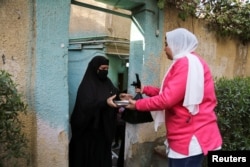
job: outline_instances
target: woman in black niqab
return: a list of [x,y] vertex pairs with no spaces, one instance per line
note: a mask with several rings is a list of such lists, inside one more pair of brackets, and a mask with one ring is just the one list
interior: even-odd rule
[[75,105],[70,120],[72,135],[69,146],[69,167],[111,167],[112,163],[111,146],[114,134],[115,122],[115,115],[116,113],[115,108],[110,107],[107,103],[107,99],[112,95],[116,94],[118,91],[111,81],[107,76],[108,69],[102,70],[99,69],[101,65],[109,65],[109,60],[102,56],[95,56],[89,63],[86,71],[82,81],[78,89]]

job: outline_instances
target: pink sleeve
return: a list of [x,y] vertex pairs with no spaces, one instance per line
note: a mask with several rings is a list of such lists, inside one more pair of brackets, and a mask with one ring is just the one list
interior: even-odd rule
[[144,86],[143,91],[143,93],[150,97],[158,95],[160,90],[159,88],[152,86]]
[[173,66],[169,72],[163,83],[163,90],[161,94],[148,98],[137,100],[136,104],[136,108],[137,110],[146,111],[161,110],[170,108],[179,103],[183,101],[185,93],[187,76],[188,68],[188,61],[186,57],[185,57],[178,60],[177,61]]

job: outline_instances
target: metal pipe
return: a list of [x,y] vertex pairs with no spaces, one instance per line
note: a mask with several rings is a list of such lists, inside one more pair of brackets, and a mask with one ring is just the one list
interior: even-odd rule
[[93,40],[91,41],[84,41],[80,42],[82,41],[74,42],[69,42],[69,44],[89,44],[94,43],[92,44],[99,43],[119,43],[126,44],[130,44],[130,42],[122,41],[108,40]]
[[132,15],[126,14],[111,10],[104,8],[103,8],[96,6],[88,4],[81,2],[77,2],[79,1],[72,0],[71,3],[72,4],[88,8],[96,10],[101,11],[108,13],[117,15],[122,17],[129,18],[131,19]]

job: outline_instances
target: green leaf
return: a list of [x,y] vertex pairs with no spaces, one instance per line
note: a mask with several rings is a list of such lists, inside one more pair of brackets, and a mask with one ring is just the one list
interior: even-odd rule
[[24,151],[27,145],[27,140],[22,130],[23,126],[21,121],[18,117],[20,113],[26,114],[27,105],[22,101],[22,95],[18,92],[17,88],[17,84],[15,84],[11,78],[12,76],[6,71],[0,70],[0,148],[0,167],[1,165],[2,160],[4,160],[16,158],[27,158],[27,153]]

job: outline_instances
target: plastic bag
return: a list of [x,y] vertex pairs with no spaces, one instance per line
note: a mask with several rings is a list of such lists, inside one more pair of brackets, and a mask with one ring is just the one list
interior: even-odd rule
[[[153,119],[151,115],[150,111],[143,111],[133,110],[125,109],[122,114],[121,118],[125,121],[132,124],[136,124],[143,123],[152,122],[153,120]],[[133,99],[135,100],[142,99],[143,97],[141,93],[137,93]]]

